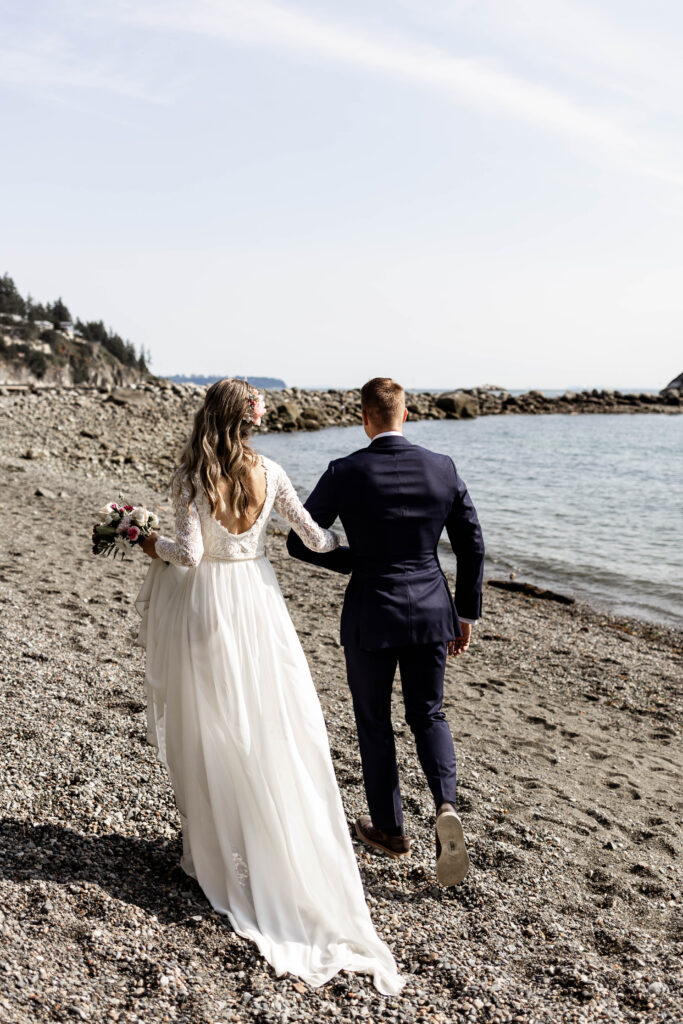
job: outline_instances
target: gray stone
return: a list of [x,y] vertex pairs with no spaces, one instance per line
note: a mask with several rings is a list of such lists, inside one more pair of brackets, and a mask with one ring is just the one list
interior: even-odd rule
[[105,401],[121,406],[132,405],[139,406],[149,403],[149,399],[143,390],[133,389],[115,388],[107,397]]
[[284,420],[296,421],[301,415],[301,411],[298,405],[293,402],[284,402],[277,406],[277,414]]
[[479,412],[479,405],[477,401],[473,396],[463,392],[454,392],[440,395],[436,400],[436,406],[448,415],[455,418],[476,418]]

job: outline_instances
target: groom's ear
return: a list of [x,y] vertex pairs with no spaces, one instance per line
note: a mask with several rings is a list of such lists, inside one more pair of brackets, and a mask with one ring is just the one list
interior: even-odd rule
[[407,414],[407,409],[408,408],[404,407],[402,419],[403,424],[404,423],[406,422]]

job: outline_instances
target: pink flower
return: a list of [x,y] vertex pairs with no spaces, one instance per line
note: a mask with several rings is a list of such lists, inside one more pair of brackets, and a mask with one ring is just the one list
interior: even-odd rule
[[121,520],[116,528],[116,532],[119,534],[126,534],[131,525],[130,516],[124,516]]
[[254,405],[252,415],[252,421],[255,426],[259,426],[262,418],[266,411],[266,406],[262,396],[259,395]]
[[127,531],[127,539],[132,542],[137,541],[140,535],[140,530],[136,525],[131,525]]
[[134,510],[134,506],[128,504],[123,506],[123,508],[126,512],[130,512]]

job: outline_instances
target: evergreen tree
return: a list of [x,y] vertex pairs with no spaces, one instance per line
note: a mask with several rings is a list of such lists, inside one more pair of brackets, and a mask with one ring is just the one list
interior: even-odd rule
[[25,303],[14,283],[12,278],[7,273],[0,278],[0,312],[12,314],[17,314],[23,316],[25,311]]
[[102,321],[92,321],[85,323],[80,320],[76,320],[76,328],[82,335],[87,340],[104,344],[108,341],[108,333]]
[[49,318],[53,320],[53,322],[58,324],[62,322],[71,322],[71,315],[69,310],[60,297],[58,300],[48,307],[50,314]]

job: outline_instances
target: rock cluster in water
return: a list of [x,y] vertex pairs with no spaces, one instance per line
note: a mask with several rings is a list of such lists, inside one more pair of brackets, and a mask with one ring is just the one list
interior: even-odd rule
[[[152,445],[157,452],[187,434],[192,415],[206,390],[202,386],[153,378],[128,387],[75,387],[28,385],[0,385],[0,394],[14,397],[17,405],[46,423],[46,430],[53,430],[62,409],[67,417],[76,412],[83,421],[83,438],[87,441],[88,423],[105,422],[117,410],[124,412],[126,445],[140,424],[153,421],[158,432],[159,410],[163,409],[164,442]],[[680,413],[683,409],[683,393],[671,388],[660,394],[626,394],[618,392],[593,390],[548,397],[537,390],[515,395],[504,389],[485,386],[444,392],[409,392],[406,396],[409,420],[470,419],[484,415],[577,413]],[[259,432],[315,431],[326,427],[357,425],[360,421],[360,391],[335,389],[311,391],[294,387],[266,392],[267,411]],[[121,450],[121,445],[108,430],[98,427],[93,439],[97,439],[100,454],[111,448]]]

